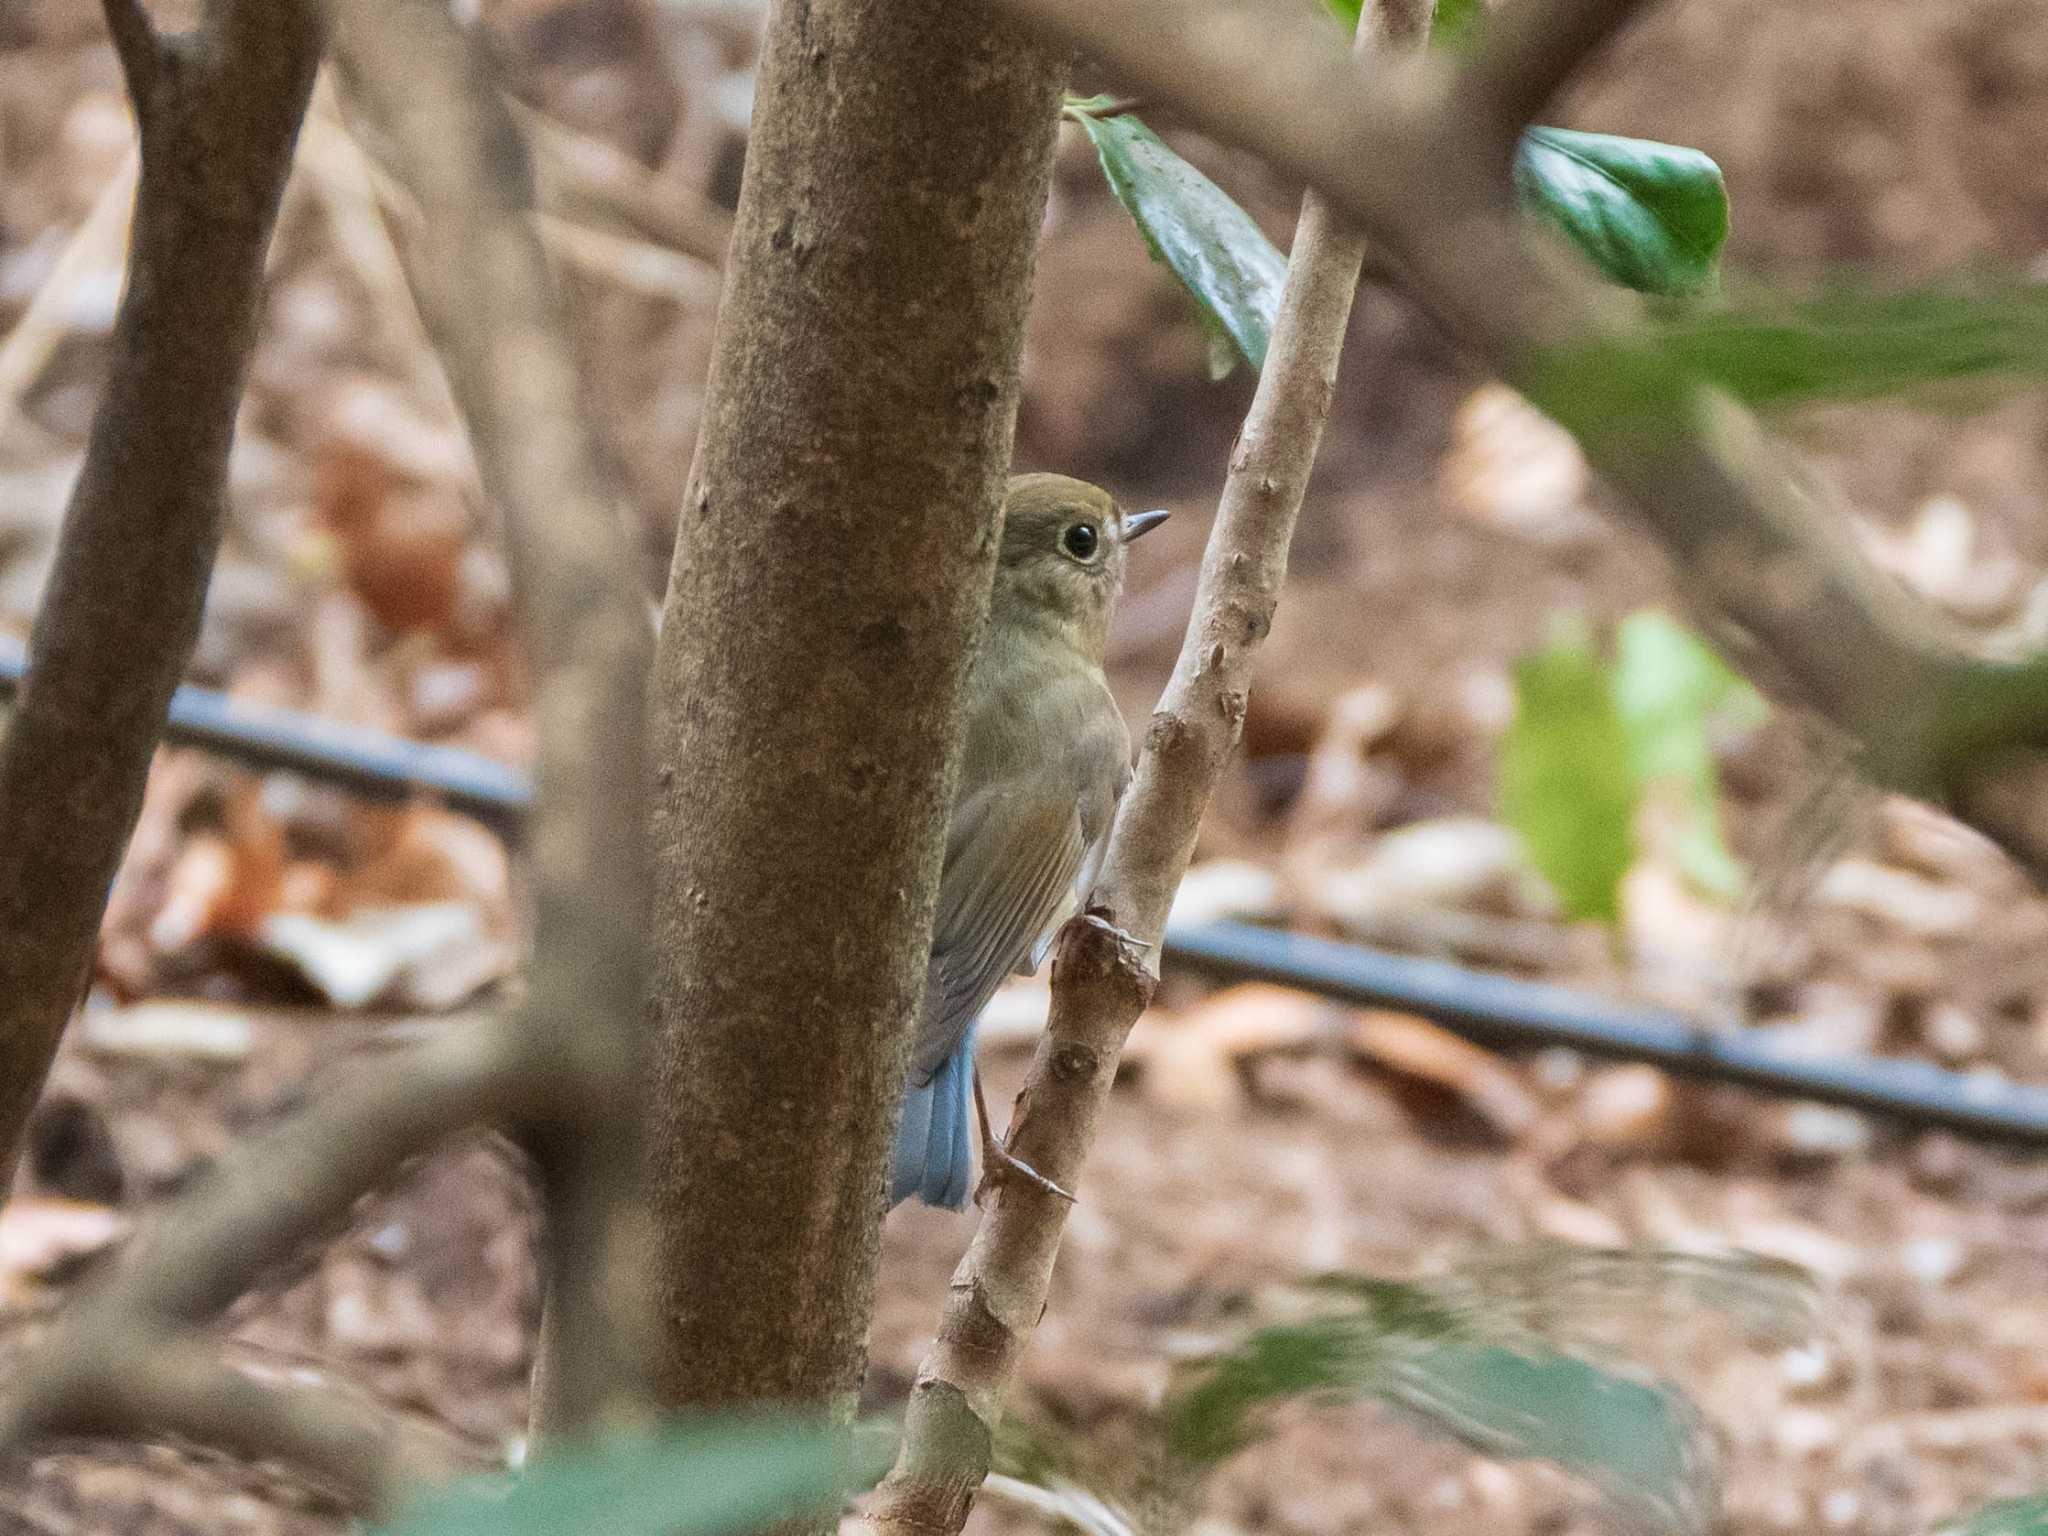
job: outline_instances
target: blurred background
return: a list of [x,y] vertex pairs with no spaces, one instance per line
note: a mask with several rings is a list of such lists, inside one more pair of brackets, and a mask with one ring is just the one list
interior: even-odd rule
[[[1809,1267],[1825,1290],[1823,1336],[1799,1349],[1751,1349],[1647,1323],[1633,1345],[1695,1394],[1728,1470],[1728,1530],[1902,1532],[2048,1481],[2048,1168],[1836,1111],[1678,1085],[1651,1068],[1493,1057],[1422,1021],[1259,987],[1216,988],[1172,973],[1134,1039],[1027,1371],[1039,1417],[1100,1437],[1158,1394],[1169,1358],[1227,1327],[1264,1289],[1319,1269],[1415,1274],[1505,1241],[1748,1249]],[[1186,891],[1187,912],[1255,918],[1680,1007],[1820,1053],[1896,1054],[2028,1081],[2048,1077],[2048,904],[1989,847],[1930,810],[1861,792],[1811,726],[1752,714],[1713,738],[1724,832],[1747,874],[1736,891],[1704,892],[1652,826],[1610,927],[1568,922],[1500,816],[1495,769],[1514,710],[1513,667],[1571,620],[1595,635],[1646,607],[1682,614],[1670,574],[1555,427],[1463,366],[1426,322],[1369,280],[1245,734]],[[517,872],[492,834],[435,806],[372,807],[302,781],[164,753],[109,914],[94,994],[67,1045],[16,1201],[0,1221],[0,1369],[138,1216],[409,1021],[516,990]],[[287,197],[234,463],[230,524],[192,677],[242,697],[525,762],[532,748],[527,689],[496,532],[394,256],[422,217],[322,86]],[[2048,257],[2048,13],[2022,0],[1671,0],[1626,38],[1555,120],[1700,147],[1724,168],[1733,212],[1727,285],[1892,284],[1975,269],[2028,272]],[[698,424],[726,230],[743,160],[758,8],[724,0],[464,0],[496,51],[536,144],[548,238],[582,321],[590,380],[657,596]],[[1196,310],[1108,194],[1084,136],[1066,126],[1039,265],[1016,454],[1177,514],[1136,552],[1112,658],[1127,716],[1141,722],[1173,662],[1248,375],[1213,380]],[[7,0],[0,27],[0,627],[25,635],[99,391],[120,281],[134,149],[118,72],[91,0]],[[519,1435],[535,1298],[530,1204],[508,1152],[482,1139],[437,1156],[331,1249],[236,1315],[241,1346],[285,1360],[336,1362],[389,1399],[496,1442]],[[1871,556],[1954,617],[2007,646],[2048,636],[2048,414],[2034,396],[1805,410],[1776,424],[1849,507]],[[1542,1467],[1485,1461],[1364,1410],[1294,1418],[1218,1481],[1205,1532],[1590,1531],[1603,1518],[1589,1493]],[[0,1531],[329,1532],[343,1522],[286,1481],[163,1449],[53,1456],[0,1487]],[[904,1393],[973,1219],[917,1209],[891,1217],[870,1393],[881,1404]],[[1298,190],[1162,118],[1154,123],[1286,243]],[[1042,986],[1007,991],[983,1031],[994,1099],[1006,1107],[1043,1011]],[[980,1529],[1028,1523],[990,1499]]]

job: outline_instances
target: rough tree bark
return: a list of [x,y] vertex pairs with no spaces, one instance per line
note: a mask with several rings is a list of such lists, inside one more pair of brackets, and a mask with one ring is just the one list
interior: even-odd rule
[[[1365,244],[1318,192],[1303,200],[1266,364],[1233,452],[1177,666],[1154,714],[1084,919],[1068,926],[1054,960],[1052,1012],[1010,1126],[1015,1153],[1064,1188],[1075,1189],[1126,1038],[1151,997],[1158,945],[1213,789],[1240,737],[1255,653],[1268,631],[1284,578],[1291,537],[1329,411]],[[1002,1184],[949,1288],[937,1337],[914,1386],[899,1461],[870,1506],[867,1528],[875,1536],[924,1536],[960,1530],[989,1471],[1004,1399],[1041,1315],[1070,1207],[1020,1180]],[[1419,46],[1427,38],[1435,0],[1368,0],[1357,45],[1364,54]]]
[[315,8],[303,0],[207,0],[194,33],[159,38],[139,0],[106,0],[107,20],[139,122],[142,161],[125,292],[115,325],[110,370],[30,642],[30,673],[0,748],[0,1110],[0,1199],[10,1183],[27,1121],[87,976],[109,885],[131,834],[171,696],[191,656],[221,530],[229,448],[255,329],[265,256],[321,46]]
[[856,1389],[865,1357],[886,1160],[912,1016],[922,990],[964,671],[986,611],[1016,404],[1018,352],[1057,119],[1063,63],[984,11],[947,0],[780,0],[771,11],[700,441],[679,533],[656,670],[656,1048],[651,1173],[665,1332],[658,1381],[673,1406],[842,1401]]

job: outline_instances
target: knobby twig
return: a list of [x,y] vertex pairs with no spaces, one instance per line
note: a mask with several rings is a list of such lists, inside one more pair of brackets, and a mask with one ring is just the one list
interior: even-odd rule
[[[401,1164],[466,1125],[496,1123],[524,1141],[539,1165],[550,1232],[550,1340],[538,1421],[551,1432],[642,1409],[646,1329],[605,1279],[642,1273],[626,1261],[625,1205],[638,1187],[637,1115],[619,1111],[638,1097],[648,879],[641,774],[644,688],[651,634],[634,598],[627,547],[578,406],[578,381],[557,299],[530,223],[519,139],[460,36],[435,0],[332,0],[338,50],[355,88],[385,123],[422,201],[435,211],[415,276],[422,313],[445,347],[451,388],[468,423],[484,481],[506,508],[514,573],[538,664],[541,749],[531,842],[538,908],[529,1000],[515,1018],[447,1027],[407,1050],[362,1066],[305,1114],[226,1159],[200,1188],[166,1214],[109,1283],[81,1301],[0,1398],[0,1453],[75,1434],[168,1434],[298,1465],[359,1509],[382,1510],[413,1482],[459,1471],[468,1457],[450,1441],[332,1393],[230,1367],[198,1334],[263,1275],[338,1223]],[[195,175],[145,116],[145,209],[152,165]],[[245,8],[273,16],[277,0]]]
[[[1052,0],[1001,0],[1003,7],[1093,55],[1130,85],[1175,106],[1190,124],[1250,148],[1324,192],[1360,223],[1407,289],[1464,345],[1567,427],[1673,557],[1711,635],[1770,691],[1843,727],[1863,748],[1862,771],[1884,786],[1944,800],[2048,880],[2048,817],[2017,783],[2044,774],[2038,743],[2048,736],[2048,655],[2010,664],[1972,656],[1953,626],[1872,569],[1839,512],[1797,479],[1747,411],[1657,350],[1635,298],[1608,287],[1529,230],[1517,214],[1506,170],[1510,126],[1648,0],[1518,0],[1491,18],[1503,35],[1483,73],[1464,83],[1441,61],[1407,71],[1345,59],[1316,20],[1243,0]],[[1502,82],[1499,103],[1480,110],[1473,80]]]
[[[1365,242],[1317,192],[1305,195],[1264,370],[1236,445],[1202,565],[1194,608],[1176,668],[1155,713],[1085,917],[1070,926],[1059,945],[1052,976],[1052,1011],[1011,1124],[1010,1149],[1055,1183],[1075,1189],[1126,1038],[1154,989],[1156,955],[1175,889],[1189,864],[1203,812],[1242,727],[1254,655],[1268,631],[1285,573],[1289,543],[1327,418]],[[1070,1206],[1023,1180],[1002,1182],[951,1285],[935,1345],[917,1375],[898,1464],[875,1498],[868,1518],[877,1536],[921,1536],[960,1529],[986,1475],[1005,1395],[1042,1311]],[[1357,46],[1368,54],[1425,38],[1435,0],[1381,0],[1369,9]]]
[[170,697],[191,655],[221,529],[229,445],[253,339],[264,256],[317,61],[319,38],[309,5],[298,0],[208,0],[195,37],[158,38],[139,0],[107,0],[107,19],[140,124],[141,160],[126,289],[114,328],[109,372],[31,639],[31,672],[0,750],[0,1062],[0,1190],[10,1182],[29,1115],[85,983],[108,888],[136,819]]

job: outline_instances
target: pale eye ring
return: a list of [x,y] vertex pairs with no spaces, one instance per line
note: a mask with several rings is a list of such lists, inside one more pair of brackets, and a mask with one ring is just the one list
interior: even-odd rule
[[1099,537],[1095,528],[1090,523],[1080,522],[1069,526],[1061,537],[1062,549],[1073,558],[1085,562],[1093,559],[1099,547]]

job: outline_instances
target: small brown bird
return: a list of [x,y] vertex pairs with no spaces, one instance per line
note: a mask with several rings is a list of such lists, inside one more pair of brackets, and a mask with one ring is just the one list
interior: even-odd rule
[[948,830],[928,978],[894,1151],[891,1197],[959,1209],[972,1189],[973,1157],[968,1128],[970,1098],[975,1102],[985,1162],[1045,1183],[1004,1151],[986,1122],[973,1057],[977,1018],[1007,975],[1034,970],[1059,926],[1074,913],[1094,878],[1118,799],[1130,774],[1131,739],[1104,677],[1105,644],[1130,542],[1166,519],[1164,510],[1126,515],[1105,490],[1064,476],[1032,473],[1011,479],[987,633],[967,681],[963,758]]

